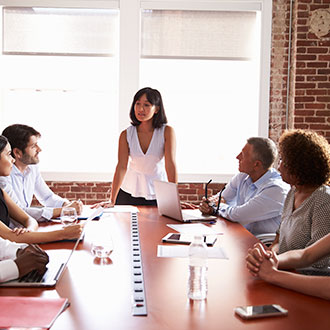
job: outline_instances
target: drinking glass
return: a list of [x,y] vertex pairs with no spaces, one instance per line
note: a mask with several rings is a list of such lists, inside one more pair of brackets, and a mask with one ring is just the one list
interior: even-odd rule
[[113,250],[113,243],[112,238],[110,234],[100,233],[99,233],[98,237],[97,237],[92,241],[91,250],[92,255],[95,257],[96,261],[100,261],[101,266],[102,265],[111,263],[111,261],[109,257]]
[[76,223],[77,219],[77,213],[75,208],[71,207],[63,207],[61,213],[61,221],[64,226],[68,226],[72,224]]

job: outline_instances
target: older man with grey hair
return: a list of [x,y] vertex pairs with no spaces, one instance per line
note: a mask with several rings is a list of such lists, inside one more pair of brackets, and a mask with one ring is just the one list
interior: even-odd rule
[[265,233],[274,233],[278,228],[280,223],[282,210],[285,199],[290,186],[283,182],[279,173],[272,167],[277,157],[277,149],[275,144],[270,138],[254,137],[250,137],[237,157],[239,164],[239,173],[230,180],[223,192],[221,202],[218,209],[215,196],[201,202],[199,209],[205,214],[215,214],[232,221],[240,223],[254,235]]

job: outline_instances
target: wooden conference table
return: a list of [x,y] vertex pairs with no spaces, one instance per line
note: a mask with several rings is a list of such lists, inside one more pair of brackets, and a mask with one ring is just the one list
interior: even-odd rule
[[[168,218],[159,216],[155,207],[140,207],[138,216],[148,314],[147,316],[132,316],[130,213],[105,214],[100,221],[93,221],[86,229],[85,238],[73,255],[60,281],[54,289],[26,289],[4,288],[0,289],[0,295],[11,295],[53,297],[64,297],[69,299],[71,305],[56,321],[52,329],[68,330],[139,329],[144,330],[157,329],[205,329],[209,330],[218,329],[263,329],[299,330],[310,329],[330,329],[330,302],[277,287],[250,276],[246,269],[244,260],[247,249],[257,241],[255,237],[238,224],[220,220],[213,226],[223,232],[216,244],[222,246],[229,256],[229,260],[212,259],[208,261],[208,293],[207,300],[200,302],[188,301],[187,296],[188,262],[186,258],[157,258],[157,245],[161,243],[161,238],[171,231],[165,224],[176,222]],[[244,321],[234,315],[233,308],[242,305],[256,305],[273,303],[279,304],[289,310],[289,316],[283,317]],[[107,265],[97,264],[90,252],[91,243],[96,234],[107,230],[111,233],[115,247],[111,257],[111,263]],[[41,245],[45,249],[72,248],[73,243],[54,243]]]

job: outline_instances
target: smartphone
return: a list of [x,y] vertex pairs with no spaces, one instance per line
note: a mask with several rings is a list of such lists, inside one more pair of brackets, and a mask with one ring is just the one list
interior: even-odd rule
[[251,319],[265,317],[279,316],[283,316],[288,314],[288,311],[279,305],[275,304],[270,305],[248,306],[244,306],[236,307],[234,310],[236,314],[237,314],[244,319]]
[[[169,233],[164,237],[162,238],[162,242],[174,243],[181,244],[190,244],[193,240],[194,239],[193,235],[176,233]],[[204,237],[205,244],[209,246],[213,246],[217,239],[217,236],[215,235],[208,235]]]

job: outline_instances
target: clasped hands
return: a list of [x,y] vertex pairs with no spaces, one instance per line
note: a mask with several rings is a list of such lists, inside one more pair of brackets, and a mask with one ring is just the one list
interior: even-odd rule
[[29,273],[34,270],[38,270],[38,273],[43,274],[46,270],[46,266],[49,261],[49,258],[46,252],[37,245],[32,244],[25,247],[27,248],[17,250],[15,262],[18,268],[19,272],[19,278]]
[[254,247],[248,250],[248,254],[246,257],[246,265],[249,271],[252,276],[259,277],[267,281],[273,274],[273,273],[277,271],[279,262],[276,253],[270,250],[268,250],[260,243],[256,243]]

